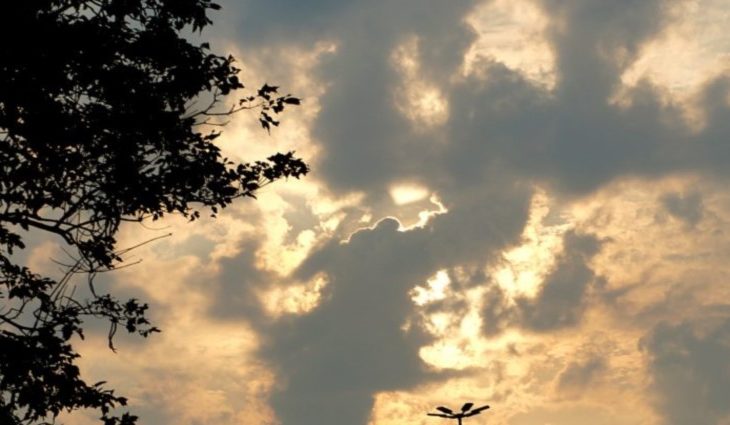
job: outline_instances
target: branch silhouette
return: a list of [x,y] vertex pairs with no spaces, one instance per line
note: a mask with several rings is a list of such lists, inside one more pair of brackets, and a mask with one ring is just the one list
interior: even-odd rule
[[[116,414],[114,409],[128,402],[106,387],[104,382],[88,383],[81,377],[71,338],[84,338],[84,323],[89,317],[104,319],[109,325],[108,346],[115,351],[113,339],[119,329],[146,337],[158,331],[146,318],[148,305],[136,299],[124,300],[98,291],[93,282],[99,274],[133,265],[126,256],[134,247],[118,250],[116,236],[122,222],[142,223],[176,213],[196,222],[204,209],[213,216],[239,198],[255,198],[258,190],[274,181],[306,175],[310,168],[292,152],[276,153],[263,160],[238,163],[223,157],[215,142],[228,117],[243,111],[257,111],[259,124],[267,132],[280,124],[278,116],[288,107],[302,104],[299,98],[279,94],[279,88],[268,84],[249,92],[239,79],[234,57],[212,54],[209,43],[194,43],[185,34],[200,32],[212,23],[208,13],[221,8],[211,0],[56,0],[3,2],[0,11],[6,24],[0,27],[0,35],[7,41],[0,46],[0,205],[0,425],[52,423],[61,412],[86,408],[97,410],[104,425],[133,425],[137,418],[129,413]],[[24,249],[29,232],[44,234],[61,242],[69,260],[52,260],[64,271],[58,280],[42,276],[17,262],[16,252]],[[85,284],[90,295],[80,295],[80,284]]]

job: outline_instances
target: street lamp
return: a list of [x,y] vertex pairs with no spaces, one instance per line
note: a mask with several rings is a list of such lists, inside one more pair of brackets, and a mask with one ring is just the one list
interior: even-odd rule
[[460,412],[455,412],[447,407],[441,406],[435,408],[442,413],[429,413],[426,415],[431,416],[440,417],[450,419],[456,419],[458,424],[458,425],[462,425],[462,419],[468,417],[477,415],[483,411],[488,409],[491,407],[489,405],[485,405],[477,408],[471,409],[475,405],[471,402],[466,402],[462,407]]

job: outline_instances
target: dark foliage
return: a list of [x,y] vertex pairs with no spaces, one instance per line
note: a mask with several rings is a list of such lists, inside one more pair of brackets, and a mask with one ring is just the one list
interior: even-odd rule
[[[105,425],[133,424],[137,418],[127,413],[117,417],[114,408],[127,402],[99,383],[88,384],[80,377],[71,340],[74,335],[83,338],[83,321],[90,316],[109,320],[109,346],[118,327],[145,336],[157,331],[144,316],[148,306],[136,300],[123,300],[94,291],[94,274],[117,267],[124,253],[115,247],[115,236],[122,222],[157,219],[168,213],[179,213],[193,220],[200,217],[199,208],[209,209],[213,215],[239,197],[252,197],[259,188],[277,179],[305,175],[308,167],[291,153],[278,153],[263,161],[239,164],[222,157],[214,142],[222,119],[240,110],[255,109],[266,131],[279,124],[275,117],[289,105],[299,105],[299,98],[277,95],[277,87],[265,85],[226,109],[222,105],[222,98],[243,88],[233,58],[212,54],[207,43],[195,44],[181,34],[199,31],[211,23],[206,13],[220,7],[209,0],[26,0],[3,2],[0,53],[0,310],[0,424],[46,424],[63,411],[87,408],[98,410]],[[65,277],[57,280],[45,278],[13,262],[13,250],[23,249],[25,231],[47,231],[74,249]],[[72,277],[86,275],[91,295],[82,299],[73,296]]]

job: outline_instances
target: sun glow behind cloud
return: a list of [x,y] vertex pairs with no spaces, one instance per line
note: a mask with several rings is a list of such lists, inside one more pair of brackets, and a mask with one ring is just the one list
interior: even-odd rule
[[[551,348],[547,338],[512,329],[490,338],[483,337],[480,331],[483,319],[479,314],[482,286],[465,291],[454,289],[451,275],[461,275],[460,271],[441,270],[412,292],[413,301],[420,306],[436,305],[447,300],[465,305],[457,310],[437,311],[422,315],[424,329],[438,337],[436,342],[421,349],[421,356],[425,363],[439,369],[474,370],[479,376],[448,381],[440,391],[445,391],[441,398],[434,396],[434,387],[410,393],[380,393],[375,413],[378,424],[389,424],[406,417],[417,423],[427,423],[420,418],[424,411],[459,392],[467,399],[476,398],[475,394],[499,394],[500,388],[509,388],[513,395],[501,405],[510,413],[496,412],[497,423],[532,423],[538,416],[526,415],[519,421],[520,412],[530,405],[546,405],[543,415],[568,424],[578,424],[581,414],[570,409],[582,408],[595,413],[600,424],[619,420],[631,424],[653,423],[658,419],[646,405],[647,399],[632,395],[621,403],[634,414],[623,414],[605,405],[600,397],[611,399],[627,393],[632,394],[647,378],[642,368],[641,354],[635,349],[634,342],[641,337],[641,324],[625,322],[619,325],[600,308],[571,335],[558,336]],[[562,235],[574,228],[597,233],[610,243],[594,262],[597,271],[602,275],[616,277],[607,283],[616,289],[632,287],[632,276],[648,276],[645,288],[636,287],[626,299],[631,301],[621,308],[631,310],[660,302],[668,295],[655,292],[670,275],[686,273],[704,255],[682,235],[686,223],[679,217],[671,218],[664,215],[656,201],[664,193],[685,192],[694,185],[691,179],[671,179],[653,184],[620,183],[597,195],[574,204],[560,215],[550,214],[551,200],[546,192],[538,192],[533,199],[529,221],[525,228],[522,244],[504,252],[504,260],[517,271],[503,281],[498,274],[506,265],[490,269],[501,288],[514,297],[534,295],[562,252]],[[700,252],[699,256],[662,272],[652,270],[657,262],[678,252]],[[594,379],[587,372],[595,356],[606,356],[606,365],[600,366],[601,382],[595,381],[590,395],[584,393],[581,380]],[[547,397],[535,397],[532,386],[556,388],[558,400]],[[708,208],[719,208],[724,201],[707,199]],[[706,297],[707,302],[723,293],[720,287]],[[501,384],[491,383],[490,373],[499,373]],[[654,260],[634,255],[639,252],[655,254]],[[577,397],[585,400],[576,407],[569,402]],[[713,246],[717,243],[706,240],[695,243]],[[612,334],[600,331],[612,325]],[[632,247],[636,247],[635,254],[627,253]],[[717,265],[716,272],[727,267]],[[405,398],[413,401],[404,406]],[[514,278],[527,271],[523,278]]]
[[445,290],[450,283],[450,280],[446,270],[440,270],[434,276],[427,280],[425,286],[416,286],[411,293],[411,298],[415,304],[420,306],[430,302],[440,300],[445,298],[446,294]]
[[[555,262],[556,256],[562,248],[562,237],[572,225],[561,216],[557,222],[550,223],[550,200],[545,191],[538,191],[533,198],[530,210],[529,218],[524,230],[521,244],[503,253],[502,257],[504,261],[500,264],[490,269],[489,274],[493,276],[498,285],[511,297],[522,296],[533,297],[536,293],[545,277],[550,271]],[[558,215],[553,212],[554,217]]]
[[419,211],[417,215],[418,219],[416,222],[408,226],[400,225],[399,231],[408,231],[417,228],[421,228],[427,225],[431,219],[439,215],[448,213],[448,209],[443,204],[436,194],[429,197],[429,202],[431,207],[437,207],[434,209],[428,209]]
[[[479,366],[486,352],[504,350],[511,345],[524,340],[522,333],[517,329],[510,330],[501,335],[486,339],[480,336],[483,322],[480,311],[483,307],[482,301],[487,287],[479,286],[466,290],[453,289],[448,270],[440,270],[423,285],[414,287],[410,295],[417,306],[422,307],[447,300],[462,303],[463,307],[457,310],[445,311],[423,312],[420,318],[422,326],[431,334],[438,337],[436,342],[421,349],[420,354],[424,361],[431,366],[444,369],[460,369]],[[538,190],[533,197],[530,209],[530,216],[525,228],[521,244],[502,253],[502,261],[496,265],[486,265],[485,271],[510,298],[508,302],[513,303],[517,297],[534,297],[562,250],[562,237],[572,225],[561,219],[554,223],[549,222],[551,200],[544,191]],[[462,271],[456,269],[451,272],[456,276],[464,275]]]
[[[417,328],[434,339],[415,348],[423,369],[457,374],[448,379],[415,376],[396,383],[363,368],[368,383],[382,379],[385,390],[366,386],[356,397],[377,400],[370,417],[371,425],[432,424],[423,412],[453,400],[482,400],[496,405],[487,423],[517,425],[552,423],[579,425],[587,416],[596,424],[646,425],[662,423],[660,400],[672,400],[672,390],[662,388],[646,364],[651,354],[636,347],[659,322],[689,323],[730,297],[728,285],[730,202],[722,182],[684,172],[668,177],[624,177],[624,167],[635,173],[618,144],[603,152],[625,159],[594,191],[564,198],[548,189],[534,191],[525,223],[518,207],[498,204],[513,197],[493,198],[540,174],[512,167],[496,137],[503,137],[529,161],[546,174],[595,158],[573,155],[585,146],[569,144],[549,162],[550,149],[562,148],[563,139],[541,143],[560,122],[551,121],[540,104],[522,121],[506,113],[479,116],[480,110],[459,109],[448,82],[434,78],[425,65],[433,40],[409,27],[382,50],[386,79],[367,82],[382,85],[406,130],[367,144],[390,152],[367,163],[376,168],[413,135],[423,149],[402,158],[410,168],[400,173],[385,169],[344,185],[318,167],[305,179],[265,187],[256,202],[236,204],[215,220],[191,225],[172,217],[159,225],[175,235],[139,252],[146,261],[119,274],[124,289],[151,301],[165,333],[138,354],[129,344],[121,347],[120,364],[105,364],[105,347],[90,347],[84,354],[84,370],[100,380],[124,377],[121,387],[131,388],[135,402],[169,415],[151,424],[276,422],[275,401],[282,412],[293,405],[348,392],[326,392],[323,384],[337,378],[329,368],[334,360],[356,358],[360,345],[331,344],[323,349],[315,343],[351,324],[354,334],[404,336]],[[243,56],[248,74],[265,76],[304,98],[304,106],[289,112],[271,138],[260,133],[254,118],[231,122],[221,141],[227,156],[249,160],[262,158],[274,151],[294,149],[317,167],[338,148],[339,160],[349,140],[323,141],[329,127],[341,124],[321,121],[329,89],[347,93],[338,59],[352,46],[326,33],[333,41],[296,40],[295,46],[258,48]],[[459,19],[477,31],[477,38],[453,70],[453,80],[475,77],[481,60],[498,62],[528,80],[541,94],[556,87],[556,53],[544,36],[553,19],[534,0],[482,2]],[[645,43],[637,60],[621,78],[629,89],[646,77],[673,93],[694,90],[725,65],[727,1],[685,2],[676,24]],[[572,304],[561,296],[544,314],[575,319],[558,321],[554,328],[530,328],[527,322],[547,284],[575,290],[584,274],[591,280]],[[270,320],[282,326],[306,321],[306,333],[292,343],[269,328],[251,330],[256,319]],[[290,406],[276,398],[299,376],[318,373],[322,386],[289,396]],[[279,344],[310,361],[307,368],[282,367],[289,353],[266,357],[259,352],[263,344]],[[400,284],[404,289],[357,318],[351,318],[374,288],[386,291]],[[574,232],[592,237],[600,248],[595,255],[566,250],[565,236]],[[393,332],[378,319],[397,316],[392,307],[412,308],[414,313]],[[331,258],[346,270],[337,282],[313,271]],[[477,130],[448,127],[460,117],[455,111],[473,112]],[[352,305],[333,305],[328,292],[353,290]],[[568,130],[593,123],[571,120],[583,105],[558,110],[569,118]],[[512,235],[495,223],[503,213],[520,225]],[[140,242],[140,232],[124,229],[119,242],[124,246]],[[525,140],[521,131],[535,123],[541,128],[537,140]],[[411,269],[389,280],[403,264],[421,264],[427,271]],[[51,248],[41,245],[31,260],[39,263]],[[349,256],[378,266],[362,272]],[[360,294],[348,286],[351,281],[367,286]],[[232,301],[223,315],[215,310],[222,301]],[[487,306],[488,291],[504,296]],[[483,259],[461,259],[484,249]],[[190,407],[206,402],[207,413]],[[459,205],[483,195],[467,209]],[[510,104],[516,110],[524,106],[519,98]],[[332,20],[351,24],[349,15]],[[408,365],[396,364],[392,376]],[[239,143],[264,138],[267,143]],[[399,294],[408,306],[396,304]]]
[[661,34],[644,45],[638,58],[624,73],[621,77],[623,83],[629,86],[634,86],[642,79],[648,79],[666,89],[674,96],[681,99],[697,90],[708,78],[727,71],[730,64],[730,35],[727,30],[730,25],[730,15],[726,1],[718,0],[693,0],[673,3],[671,13],[673,22]]
[[444,124],[449,118],[449,105],[440,89],[433,83],[428,81],[423,77],[418,53],[419,41],[418,37],[411,37],[395,49],[392,55],[392,62],[402,79],[401,85],[396,89],[394,103],[398,110],[413,123],[413,128],[417,131],[425,131]]
[[311,311],[317,307],[321,300],[322,292],[328,282],[326,276],[318,275],[312,281],[303,284],[282,286],[275,286],[265,293],[261,294],[261,301],[268,312],[274,317],[278,317],[285,314],[304,314]]
[[707,124],[705,113],[700,107],[700,99],[706,83],[712,79],[726,75],[730,66],[730,36],[726,30],[730,23],[730,17],[726,0],[687,0],[669,4],[667,12],[672,23],[665,26],[662,32],[642,45],[638,55],[624,70],[620,77],[621,84],[617,87],[610,100],[615,106],[626,107],[633,104],[632,91],[641,85],[648,83],[657,87],[663,92],[659,100],[666,104],[681,108],[683,121],[694,132],[700,132]]
[[403,184],[397,184],[392,186],[390,190],[390,196],[397,205],[405,205],[425,199],[429,196],[429,189],[419,184],[407,183]]
[[482,58],[486,58],[502,63],[508,68],[518,70],[527,78],[549,89],[554,88],[556,81],[554,54],[544,35],[550,21],[532,0],[495,0],[481,3],[467,18],[468,24],[472,26],[479,36],[465,56],[463,72],[467,75],[475,71],[474,64]]

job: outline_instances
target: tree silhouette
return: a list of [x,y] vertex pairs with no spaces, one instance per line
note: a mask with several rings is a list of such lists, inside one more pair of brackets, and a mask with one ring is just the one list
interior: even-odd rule
[[[145,319],[147,305],[135,299],[125,300],[97,292],[92,282],[96,273],[117,268],[125,252],[116,248],[115,236],[122,222],[159,218],[174,212],[196,221],[202,208],[214,215],[237,198],[254,196],[259,188],[278,179],[305,175],[309,168],[291,152],[274,154],[264,161],[237,164],[223,157],[214,142],[225,118],[241,110],[258,110],[260,124],[266,131],[279,124],[276,117],[287,106],[301,103],[295,96],[277,94],[277,87],[266,85],[231,104],[222,102],[227,95],[244,90],[232,57],[213,54],[208,43],[194,43],[189,35],[212,24],[207,13],[220,7],[209,0],[36,0],[3,2],[0,53],[0,300],[0,424],[47,424],[61,412],[84,408],[97,409],[105,425],[132,425],[137,418],[129,413],[118,415],[112,410],[127,401],[99,383],[86,383],[80,375],[71,341],[73,334],[83,338],[83,321],[91,316],[109,321],[109,346],[118,327],[145,337],[158,330]],[[24,248],[26,231],[40,231],[56,236],[72,251],[65,277],[55,280],[39,275],[14,261],[13,252]],[[87,275],[90,295],[82,299],[73,294],[72,276]]]

